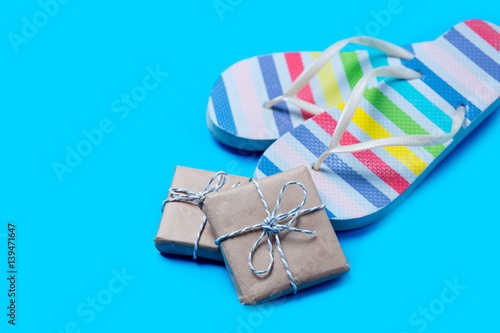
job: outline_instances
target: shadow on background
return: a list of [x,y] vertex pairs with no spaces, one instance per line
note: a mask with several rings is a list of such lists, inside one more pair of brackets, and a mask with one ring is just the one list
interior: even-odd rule
[[219,261],[201,258],[193,259],[192,257],[188,256],[177,255],[162,253],[164,252],[160,252],[161,256],[169,260],[175,260],[179,261],[192,263],[200,265],[221,266],[225,266],[224,262],[219,262]]

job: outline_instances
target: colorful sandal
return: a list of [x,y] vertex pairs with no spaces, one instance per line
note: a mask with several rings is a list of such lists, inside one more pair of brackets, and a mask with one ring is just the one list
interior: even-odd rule
[[[351,89],[360,77],[374,67],[387,64],[388,55],[410,60],[414,55],[403,48],[371,37],[354,37],[335,43],[322,53],[314,52],[277,53],[255,57],[240,61],[224,71],[217,81],[210,96],[207,111],[207,119],[208,127],[216,138],[223,143],[238,149],[263,151],[278,138],[311,117],[323,111],[329,105],[337,105],[349,96]],[[347,43],[354,43],[370,46],[383,52],[373,51],[339,52]]]
[[[415,58],[408,60],[389,59],[390,66],[379,67],[358,81],[345,105],[334,107],[310,119],[283,136],[267,149],[259,161],[254,177],[258,179],[302,165],[308,166],[335,230],[347,230],[362,227],[382,217],[406,198],[411,192],[440,161],[477,126],[500,105],[500,27],[480,20],[470,20],[459,24],[433,42],[412,44],[408,49],[415,54]],[[365,90],[371,75],[391,76],[409,80],[386,79]]]

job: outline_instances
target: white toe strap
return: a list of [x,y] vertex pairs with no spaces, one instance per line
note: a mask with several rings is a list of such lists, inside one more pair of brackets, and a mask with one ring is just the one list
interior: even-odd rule
[[384,76],[402,79],[416,79],[421,77],[422,74],[403,66],[384,66],[375,69],[361,78],[353,89],[346,103],[332,137],[329,147],[319,158],[312,168],[317,171],[329,154],[349,153],[389,146],[428,146],[441,144],[451,139],[460,129],[465,116],[465,106],[458,106],[452,120],[452,127],[450,133],[439,135],[417,135],[399,136],[383,138],[346,146],[340,146],[340,141],[342,137],[353,117],[365,90],[369,80],[373,76]]
[[275,98],[265,104],[265,108],[271,108],[278,103],[285,101],[290,102],[313,114],[318,114],[325,111],[323,108],[308,102],[298,99],[296,95],[334,56],[338,54],[343,47],[350,43],[354,43],[372,47],[386,53],[387,55],[409,60],[415,56],[412,53],[401,47],[376,38],[365,36],[358,36],[342,40],[332,45],[323,52],[304,70],[283,95]]

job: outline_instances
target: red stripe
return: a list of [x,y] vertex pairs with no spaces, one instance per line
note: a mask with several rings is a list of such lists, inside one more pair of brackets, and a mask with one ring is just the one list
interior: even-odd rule
[[469,20],[464,23],[468,26],[477,34],[497,50],[500,51],[500,34],[494,29],[485,22],[481,20]]
[[[370,150],[363,151],[354,153],[352,154],[369,169],[397,192],[400,194],[411,184],[407,181]],[[331,136],[332,136],[337,123],[327,112],[324,112],[312,118],[321,128]],[[361,142],[355,138],[352,134],[346,131],[341,140],[341,145],[349,145]]]
[[[294,82],[297,78],[304,70],[304,68],[300,52],[294,52],[292,53],[284,53],[288,68],[291,76],[292,82]],[[315,101],[309,84],[308,82],[297,94],[297,98],[298,98],[310,103],[315,104]],[[310,119],[313,115],[307,111],[300,109],[304,120]]]

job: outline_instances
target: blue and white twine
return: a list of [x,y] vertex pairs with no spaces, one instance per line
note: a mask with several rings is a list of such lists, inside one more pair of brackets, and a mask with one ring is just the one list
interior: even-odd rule
[[[304,205],[307,199],[307,191],[303,184],[295,181],[291,181],[285,184],[281,190],[275,207],[271,215],[270,210],[259,185],[254,179],[254,183],[263,203],[267,216],[263,222],[228,234],[220,237],[216,241],[217,246],[224,240],[230,237],[261,227],[263,231],[261,235],[250,250],[248,258],[249,265],[254,274],[263,274],[269,272],[273,265],[273,247],[271,237],[272,233],[275,238],[278,250],[280,254],[284,267],[289,278],[293,289],[293,293],[297,294],[297,286],[294,280],[282,249],[279,237],[279,233],[284,230],[293,231],[308,234],[314,234],[317,232],[295,228],[290,226],[297,218],[301,214],[303,214],[322,209],[326,206],[322,205],[307,209],[300,210]],[[285,213],[276,215],[282,200],[283,193],[289,185],[298,185],[303,189],[304,197],[302,203],[295,208]],[[252,261],[253,253],[260,242],[267,234],[268,245],[270,260],[269,266],[264,270],[256,270],[253,265]],[[289,222],[284,225],[277,223],[287,218],[292,217]]]
[[[171,198],[164,200],[162,204],[162,212],[163,212],[165,205],[170,202],[184,202],[191,203],[197,205],[209,194],[216,192],[222,188],[225,184],[227,180],[227,172],[219,171],[213,176],[207,184],[203,191],[198,193],[185,189],[177,188],[173,188],[169,189],[169,194]],[[193,259],[197,259],[197,252],[202,231],[206,225],[207,219],[205,215],[199,228],[193,251]],[[215,179],[217,179],[214,187],[210,187]],[[240,185],[240,182],[238,182],[232,187]]]

